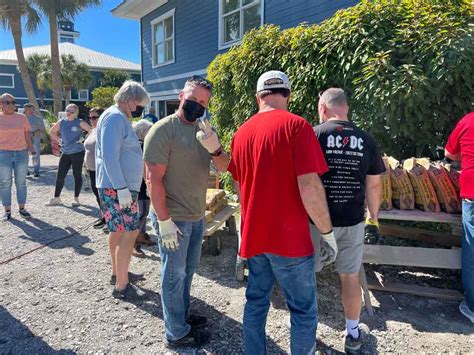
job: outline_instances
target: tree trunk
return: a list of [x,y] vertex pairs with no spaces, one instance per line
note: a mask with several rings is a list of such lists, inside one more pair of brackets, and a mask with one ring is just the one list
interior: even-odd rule
[[28,99],[29,103],[33,104],[37,110],[39,109],[31,79],[27,66],[25,57],[23,52],[22,43],[22,34],[21,19],[18,13],[16,12],[11,14],[10,21],[10,26],[12,34],[14,41],[18,64],[20,73],[22,80]]
[[56,9],[52,6],[49,13],[50,40],[51,52],[52,79],[53,102],[53,108],[56,115],[62,110],[62,88],[60,72],[60,63],[59,48],[58,39],[57,24]]
[[64,88],[65,106],[67,107],[69,105],[71,97],[72,86],[70,85],[65,85]]

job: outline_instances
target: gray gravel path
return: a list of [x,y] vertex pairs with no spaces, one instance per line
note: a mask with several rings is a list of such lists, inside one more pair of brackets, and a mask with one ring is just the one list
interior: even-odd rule
[[[87,191],[80,196],[84,206],[72,208],[72,176],[69,175],[63,195],[64,207],[43,207],[53,194],[57,157],[43,156],[44,174],[39,179],[28,178],[29,195],[27,206],[33,216],[33,220],[25,221],[19,217],[14,206],[13,221],[0,224],[0,354],[88,354],[97,353],[146,354],[167,352],[162,340],[163,326],[159,281],[160,267],[159,256],[156,247],[146,249],[146,258],[133,258],[131,266],[132,271],[145,273],[146,279],[139,284],[151,295],[147,301],[135,303],[122,302],[111,298],[111,287],[108,283],[110,271],[106,234],[89,227],[98,214],[93,194]],[[376,292],[371,296],[376,309],[375,317],[369,317],[363,312],[362,319],[372,330],[372,335],[363,352],[370,354],[395,352],[406,354],[433,352],[446,353],[451,352],[474,353],[474,325],[468,323],[458,312],[456,302],[404,295]],[[223,251],[217,258],[208,254],[204,245],[202,261],[192,287],[192,308],[210,319],[211,340],[202,350],[184,349],[182,353],[238,354],[242,352],[242,313],[244,304],[245,284],[234,280],[234,270],[237,240],[222,229]],[[329,269],[320,274],[318,282],[320,322],[318,328],[318,349],[326,353],[338,354],[343,348],[344,320],[336,275]],[[288,314],[280,291],[275,288],[267,325],[269,354],[287,353],[289,348],[289,332],[285,325]],[[411,268],[408,274],[414,283],[421,274],[425,283],[435,282],[459,288],[459,272],[432,273]],[[402,279],[408,273],[399,268],[373,266],[375,270],[396,279]],[[6,260],[69,235],[73,236],[40,248],[22,257],[3,264]]]

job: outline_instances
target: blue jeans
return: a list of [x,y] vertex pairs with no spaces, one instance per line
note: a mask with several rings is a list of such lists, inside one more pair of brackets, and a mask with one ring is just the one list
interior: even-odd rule
[[[187,335],[191,328],[185,321],[189,317],[190,305],[190,290],[193,277],[200,260],[204,226],[204,222],[202,219],[196,222],[188,221],[173,221],[181,232],[182,236],[179,247],[177,251],[170,251],[162,247],[160,242],[159,246],[161,261],[161,296],[165,327],[165,337],[169,340],[177,340]],[[155,233],[159,234],[159,228],[158,223],[154,223]]]
[[28,170],[28,163],[29,159],[28,154],[28,150],[16,151],[12,151],[0,150],[0,190],[3,207],[11,207],[11,201],[12,177],[12,172],[14,172],[17,199],[18,205],[23,205],[26,203],[27,191],[26,179]]
[[34,172],[35,174],[39,174],[40,170],[40,165],[41,145],[41,138],[39,137],[32,137],[32,142],[35,152],[35,153],[32,157],[32,161]]
[[463,225],[462,246],[462,279],[463,283],[465,300],[470,310],[474,313],[474,200],[463,199],[462,204],[462,221]]
[[285,294],[291,317],[291,351],[292,355],[307,354],[314,354],[316,346],[317,312],[316,293],[316,280],[314,270],[314,260],[313,256],[294,258],[283,257],[271,254],[262,254],[248,259],[249,274],[246,295],[247,302],[245,306],[243,322],[244,344],[244,354],[258,355],[267,353],[265,329],[267,315],[269,308],[272,289],[275,278]]

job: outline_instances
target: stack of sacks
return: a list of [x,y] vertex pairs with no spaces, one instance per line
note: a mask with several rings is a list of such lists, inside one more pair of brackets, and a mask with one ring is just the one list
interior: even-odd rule
[[395,208],[402,210],[410,210],[414,209],[415,199],[413,188],[407,173],[401,166],[399,161],[389,156],[387,159],[389,166],[389,171],[392,190],[392,201]]
[[206,203],[205,222],[208,223],[221,211],[227,206],[227,200],[225,196],[225,191],[221,189],[213,189],[211,188],[207,190],[206,199]]

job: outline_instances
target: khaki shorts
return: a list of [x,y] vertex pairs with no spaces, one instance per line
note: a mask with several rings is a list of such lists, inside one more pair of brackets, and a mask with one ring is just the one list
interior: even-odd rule
[[[334,264],[335,268],[338,273],[358,273],[362,262],[365,230],[365,223],[362,222],[356,225],[348,227],[334,227],[334,233],[338,248],[338,253]],[[314,225],[310,224],[311,236],[315,252],[315,271],[317,272],[321,271],[322,267],[319,263],[320,241],[321,236],[318,230]]]

